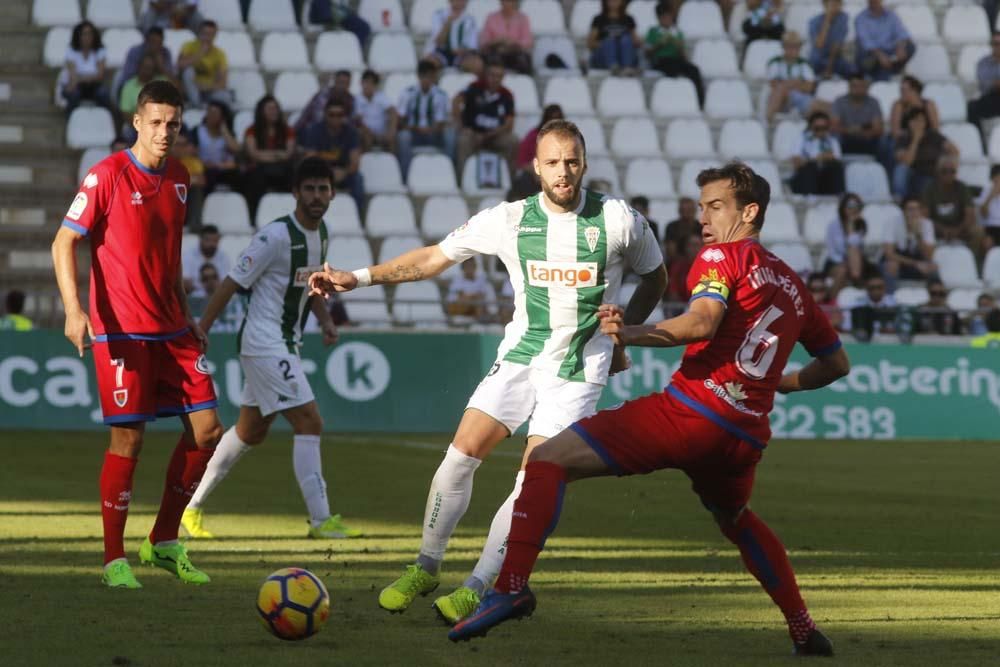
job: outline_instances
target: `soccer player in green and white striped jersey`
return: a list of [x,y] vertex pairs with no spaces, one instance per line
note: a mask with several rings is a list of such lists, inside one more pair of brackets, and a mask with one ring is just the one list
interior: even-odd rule
[[182,524],[192,537],[213,537],[203,526],[203,502],[242,456],[263,441],[279,412],[293,427],[293,468],[310,516],[309,537],[324,538],[360,537],[360,532],[345,526],[339,514],[331,515],[321,464],[320,443],[323,424],[310,384],[302,368],[298,350],[302,343],[302,328],[310,308],[319,321],[325,346],[335,344],[338,334],[322,298],[312,298],[307,287],[308,276],[320,267],[327,252],[328,236],[323,218],[334,195],[333,175],[325,159],[307,158],[297,167],[292,192],[296,199],[295,211],[272,222],[259,230],[205,308],[200,324],[206,333],[238,289],[250,290],[250,300],[236,341],[245,378],[238,422],[224,434],[182,518]]
[[[627,307],[626,320],[641,324],[660,300],[667,281],[660,248],[645,219],[623,201],[580,188],[586,168],[585,142],[576,125],[560,119],[547,122],[539,132],[534,168],[541,181],[542,193],[480,212],[437,245],[418,249],[379,265],[350,272],[326,268],[309,279],[314,293],[327,294],[375,284],[393,284],[430,278],[476,254],[496,255],[506,264],[514,290],[515,310],[492,368],[471,397],[452,442],[432,482],[425,511],[421,549],[415,563],[379,594],[379,604],[388,611],[403,612],[418,595],[425,595],[439,586],[439,571],[450,536],[469,505],[475,470],[496,445],[528,421],[527,451],[580,418],[591,415],[609,374],[628,366],[623,351],[598,330],[597,309],[603,303],[615,303],[626,267],[640,275],[641,282]],[[433,607],[451,624],[473,611],[486,587],[491,586],[502,562],[512,509],[524,475],[519,471],[513,491],[495,515],[483,553],[471,576],[455,592],[437,599]]]

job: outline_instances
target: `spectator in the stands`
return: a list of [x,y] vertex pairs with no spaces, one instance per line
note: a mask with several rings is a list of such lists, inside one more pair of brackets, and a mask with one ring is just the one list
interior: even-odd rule
[[519,9],[519,0],[500,0],[500,10],[489,14],[479,35],[479,51],[486,60],[500,60],[508,69],[521,73],[530,74],[532,70],[532,56],[533,38],[529,17]]
[[660,242],[660,235],[658,223],[650,218],[650,202],[647,196],[641,195],[636,195],[629,200],[629,205],[644,217],[658,243]]
[[649,28],[645,37],[645,49],[650,66],[669,77],[684,77],[689,79],[695,87],[701,107],[704,103],[704,87],[700,69],[688,60],[685,49],[685,37],[676,24],[676,11],[669,2],[662,0],[656,6],[658,24]]
[[678,202],[678,217],[666,225],[664,229],[663,244],[664,255],[668,268],[673,260],[686,254],[686,244],[689,238],[700,230],[697,214],[697,204],[691,197],[682,197]]
[[842,154],[839,142],[831,132],[831,120],[828,114],[821,110],[809,115],[808,128],[804,131],[798,154],[792,156],[791,160],[795,170],[791,183],[791,190],[798,194],[838,195],[844,193],[844,166],[841,160]]
[[198,244],[192,246],[185,251],[182,257],[182,267],[184,286],[187,293],[197,293],[201,286],[199,278],[199,273],[205,264],[211,264],[216,270],[218,275],[223,276],[227,275],[232,267],[231,259],[219,247],[221,235],[217,226],[210,224],[202,226],[198,233],[199,237]]
[[855,17],[855,50],[858,69],[872,80],[888,80],[892,75],[900,73],[915,52],[915,46],[908,32],[896,13],[892,10],[884,7],[884,0],[868,0],[868,7]]
[[[221,283],[220,274],[214,263],[206,262],[200,268],[198,272],[198,283],[196,288],[188,297],[189,307],[194,317],[200,317],[212,296]],[[228,299],[227,303],[214,322],[212,329],[213,333],[238,333],[242,325],[244,317],[244,301],[242,297]]]
[[[927,186],[934,178],[939,160],[943,157],[958,157],[958,149],[938,131],[930,128],[925,111],[918,110],[910,113],[906,125],[908,129],[897,143],[892,183],[894,195],[899,199],[908,196],[921,196]],[[945,240],[939,232],[938,237]]]
[[918,79],[909,75],[904,75],[900,81],[900,95],[894,103],[890,111],[890,132],[893,140],[898,143],[907,130],[906,124],[909,116],[918,111],[924,111],[928,122],[928,129],[940,131],[940,115],[936,104],[933,100],[922,97],[923,83]]
[[748,44],[758,39],[780,40],[785,30],[782,17],[783,7],[783,0],[747,0],[747,16],[742,25],[743,32],[745,36],[745,43]]
[[380,76],[374,71],[369,69],[363,73],[361,81],[361,94],[355,97],[355,121],[361,135],[363,152],[377,146],[390,151],[395,151],[398,117],[394,105],[383,91],[379,90]]
[[485,275],[479,270],[476,258],[470,258],[461,263],[461,274],[452,279],[447,296],[447,311],[449,315],[472,317],[479,321],[485,320],[487,313],[487,308],[492,292]]
[[770,59],[767,65],[767,77],[769,81],[769,93],[766,113],[768,120],[772,120],[777,113],[782,112],[796,111],[803,116],[808,116],[811,112],[819,110],[827,106],[814,100],[814,93],[817,85],[815,75],[809,63],[801,57],[802,39],[796,31],[787,31],[782,38],[783,53]]
[[450,159],[454,159],[455,151],[455,130],[450,124],[450,113],[448,96],[437,84],[439,69],[437,65],[429,61],[421,61],[417,68],[418,83],[410,86],[402,92],[396,108],[398,116],[398,129],[397,138],[398,156],[403,177],[407,178],[413,147],[433,146],[443,151]]
[[840,330],[843,320],[843,315],[836,301],[835,297],[827,284],[827,279],[820,273],[813,273],[809,275],[807,282],[807,287],[815,302],[827,316],[831,324],[835,329]]
[[154,80],[161,79],[169,79],[166,76],[158,73],[156,59],[152,54],[147,54],[141,59],[138,71],[135,75],[124,82],[119,95],[118,106],[120,115],[126,127],[132,128],[132,117],[136,110],[138,96],[143,86]]
[[5,299],[5,313],[3,317],[0,317],[0,331],[9,331],[26,332],[33,330],[33,324],[31,320],[23,314],[26,298],[25,294],[22,290],[13,289],[7,292]]
[[902,203],[902,216],[892,218],[885,224],[883,250],[884,270],[887,280],[894,286],[896,280],[926,280],[937,274],[937,267],[932,258],[935,245],[934,223],[925,216],[924,207],[920,199],[915,197],[907,197]]
[[1000,308],[993,308],[984,317],[984,323],[986,328],[986,332],[974,338],[970,343],[971,348],[988,349],[1000,348]]
[[839,202],[836,218],[828,224],[826,231],[825,263],[822,273],[832,280],[831,291],[836,296],[846,284],[860,284],[868,270],[867,261],[864,254],[864,242],[867,231],[867,225],[861,215],[864,204],[862,200],[857,194],[848,192],[842,196]]
[[140,62],[146,56],[153,56],[155,63],[156,75],[161,75],[173,79],[175,71],[172,56],[169,50],[164,44],[164,30],[160,27],[152,27],[146,31],[144,41],[130,48],[127,53],[119,75],[121,81],[125,82],[138,74]]
[[294,130],[288,124],[278,101],[273,95],[266,95],[257,102],[254,114],[254,123],[245,130],[243,137],[244,147],[247,160],[246,185],[243,191],[246,197],[251,220],[255,222],[257,206],[264,194],[270,191],[289,192],[293,157],[296,145]]
[[334,100],[340,103],[346,111],[349,117],[354,117],[354,96],[349,90],[353,74],[348,70],[338,70],[332,76],[327,85],[323,87],[313,96],[302,110],[294,126],[295,132],[300,132],[310,126],[323,121],[326,107],[329,101]]
[[679,302],[686,303],[690,297],[690,291],[687,286],[687,276],[698,254],[703,246],[703,238],[700,229],[693,232],[685,239],[683,253],[671,259],[667,265],[668,279],[668,285],[663,299],[668,302]]
[[362,215],[365,209],[365,195],[363,178],[359,170],[361,151],[361,142],[358,132],[349,121],[348,113],[342,103],[332,98],[326,105],[324,120],[314,124],[298,133],[297,141],[304,157],[317,156],[327,160],[333,171],[335,188],[343,190],[348,190]]
[[923,193],[923,200],[928,215],[934,224],[936,237],[943,243],[963,242],[981,258],[983,249],[983,229],[976,223],[975,208],[970,188],[962,181],[957,178],[958,162],[956,158],[949,155],[940,158],[937,163],[935,175],[930,181]]
[[424,57],[432,60],[442,67],[455,67],[463,71],[479,75],[483,70],[483,61],[477,51],[478,45],[478,28],[475,17],[467,11],[468,0],[448,0],[448,7],[438,9],[432,15],[430,37],[427,41]]
[[831,116],[833,132],[838,136],[844,154],[866,154],[874,157],[880,154],[880,147],[884,134],[884,127],[882,111],[878,100],[868,94],[869,84],[861,75],[854,75],[849,80],[848,93],[836,99],[832,105]]
[[[205,167],[198,154],[198,149],[190,140],[187,134],[183,131],[178,134],[171,148],[171,155],[185,166],[190,176],[186,205],[186,216],[185,225],[190,230],[198,230],[201,225],[201,213],[204,201],[206,180]],[[127,144],[120,149],[128,148],[132,144]]]
[[343,0],[312,0],[309,9],[308,19],[309,23],[321,25],[325,30],[346,30],[353,33],[357,38],[361,47],[365,47],[371,32],[371,28],[368,22],[363,19]]
[[198,154],[205,167],[205,194],[210,194],[220,185],[227,185],[231,190],[242,191],[240,170],[236,159],[241,151],[241,145],[233,135],[231,112],[227,106],[216,101],[208,102],[201,124],[195,128],[191,138],[198,150]]
[[627,76],[636,74],[638,70],[641,41],[637,33],[637,25],[633,17],[626,12],[626,0],[601,0],[601,11],[592,21],[586,44],[590,52],[590,64],[593,69],[609,69],[613,75],[621,74]]
[[961,319],[958,313],[949,307],[947,301],[948,291],[944,284],[938,279],[930,279],[926,286],[929,298],[927,302],[917,310],[916,332],[943,335],[958,335],[962,333]]
[[997,307],[997,303],[995,297],[987,292],[982,292],[977,299],[976,309],[970,314],[968,322],[968,328],[970,335],[977,336],[981,336],[988,333],[989,329],[987,325],[986,319],[990,312],[994,311]]
[[115,114],[115,108],[111,102],[109,88],[105,82],[106,70],[106,52],[102,42],[101,35],[95,25],[89,21],[83,21],[74,27],[71,36],[71,40],[65,54],[65,68],[62,78],[62,95],[66,102],[66,109],[69,114],[84,100],[92,101]]
[[456,155],[456,166],[460,176],[463,172],[465,161],[470,155],[484,149],[497,152],[511,166],[515,160],[518,146],[517,138],[513,132],[515,112],[515,101],[510,91],[502,85],[505,70],[502,63],[492,62],[485,67],[484,76],[474,82],[454,99],[453,114],[460,124]]
[[188,29],[194,31],[203,19],[198,11],[198,0],[144,0],[137,26],[144,33],[154,26],[164,29]]
[[848,62],[844,55],[849,29],[849,17],[843,10],[843,0],[823,0],[823,11],[812,18],[808,25],[808,34],[811,47],[809,61],[816,75],[822,79],[830,79],[834,74],[846,78],[852,74],[854,69]]
[[983,247],[984,251],[1000,245],[1000,164],[993,164],[990,170],[990,185],[984,189],[976,203],[979,208],[983,229]]
[[225,52],[214,43],[218,31],[217,24],[211,20],[205,20],[199,25],[196,39],[186,43],[181,47],[176,69],[180,73],[189,105],[199,107],[211,101],[216,101],[230,106],[233,100],[232,92],[228,89],[228,61]]
[[990,43],[991,47],[991,53],[982,57],[978,62],[976,68],[976,77],[978,82],[980,97],[975,99],[970,99],[967,104],[967,120],[976,126],[982,134],[982,120],[1000,116],[1000,33],[993,32]]
[[886,283],[883,277],[875,273],[865,280],[865,294],[848,310],[844,313],[843,330],[852,332],[859,341],[866,342],[874,335],[882,333],[895,333],[897,329],[897,323],[899,312],[894,295],[888,292]]

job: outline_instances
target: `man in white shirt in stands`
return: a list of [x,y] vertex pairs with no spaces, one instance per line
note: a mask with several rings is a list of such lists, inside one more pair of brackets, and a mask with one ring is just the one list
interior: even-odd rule
[[493,292],[484,275],[478,271],[477,263],[475,258],[470,258],[461,263],[461,274],[455,277],[450,284],[447,299],[447,308],[449,315],[473,317],[478,321],[483,320],[487,313],[487,305],[491,298]]
[[363,73],[361,81],[361,94],[354,98],[354,114],[361,135],[363,151],[366,151],[377,145],[391,151],[395,150],[398,115],[394,106],[385,93],[378,89],[381,76],[370,68]]
[[227,275],[232,267],[232,262],[225,252],[219,249],[220,233],[216,225],[203,225],[199,232],[199,242],[185,251],[182,257],[183,278],[185,290],[192,296],[204,296],[199,275],[202,266],[207,263],[214,265],[219,276]]

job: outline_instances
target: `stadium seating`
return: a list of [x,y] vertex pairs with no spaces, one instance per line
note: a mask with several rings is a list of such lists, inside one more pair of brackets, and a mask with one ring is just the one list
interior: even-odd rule
[[93,166],[111,154],[109,148],[103,147],[92,147],[84,150],[79,163],[77,177],[77,183],[81,183]]
[[350,237],[341,237],[335,236],[328,245],[327,260],[332,266],[345,269],[369,266],[375,263],[369,242],[366,238]]
[[816,89],[815,97],[820,100],[831,103],[848,92],[848,85],[847,81],[840,79],[828,79],[819,82]]
[[427,198],[421,216],[420,226],[422,234],[428,242],[433,243],[442,239],[455,229],[469,220],[470,214],[468,207],[463,197],[452,195],[438,195]]
[[806,122],[786,119],[779,122],[775,129],[772,139],[771,149],[774,159],[783,162],[798,154],[800,149],[803,134],[806,128]]
[[969,287],[981,285],[976,269],[975,257],[969,248],[961,245],[939,245],[934,249],[933,260],[938,266],[940,278],[948,288],[958,287]]
[[608,181],[611,185],[610,192],[606,193],[616,196],[621,196],[622,190],[617,171],[614,162],[607,158],[593,158],[588,161],[587,182],[591,179],[599,179]]
[[549,79],[543,97],[543,105],[559,104],[566,115],[580,114],[585,115],[591,115],[595,113],[589,88],[584,77],[571,75],[569,76],[556,76]]
[[1000,247],[993,247],[986,255],[983,266],[982,275],[984,281],[987,287],[991,289],[996,289],[1000,288]]
[[361,47],[356,36],[352,32],[342,31],[327,31],[320,34],[317,39],[314,51],[314,65],[318,71],[331,72],[340,69],[360,70],[364,68],[364,59]]
[[719,166],[716,160],[694,159],[685,162],[678,177],[677,188],[678,193],[684,197],[689,197],[698,201],[700,194],[700,190],[696,182],[697,175],[703,170]]
[[215,21],[220,30],[245,30],[239,0],[199,0],[198,9],[203,17]]
[[738,77],[740,74],[736,52],[731,42],[727,39],[703,39],[696,43],[691,53],[691,61],[698,64],[702,75],[704,79]]
[[348,235],[363,235],[365,232],[362,226],[360,217],[356,202],[352,197],[341,194],[335,197],[331,203],[324,220],[331,234],[339,236]]
[[958,60],[958,64],[956,68],[958,76],[963,84],[977,84],[976,67],[979,61],[985,56],[990,55],[991,51],[990,47],[985,44],[966,44],[961,49]]
[[776,56],[781,56],[783,53],[780,41],[760,39],[750,43],[746,51],[743,63],[743,72],[751,79],[762,80],[767,78],[767,66],[769,61]]
[[754,120],[729,120],[723,125],[719,139],[719,153],[722,158],[727,159],[740,158],[738,159],[771,158],[771,154],[767,146],[767,142],[764,128],[760,121]]
[[569,24],[570,32],[573,38],[582,41],[588,36],[594,17],[601,12],[601,4],[600,0],[576,0],[572,5],[572,9]]
[[748,118],[754,116],[750,92],[746,82],[741,79],[716,79],[708,83],[704,108],[705,113],[710,119]]
[[566,32],[566,22],[562,4],[556,0],[523,0],[520,4],[520,10],[528,16],[533,34],[546,34],[561,35]]
[[368,234],[374,236],[409,236],[417,233],[416,220],[412,203],[409,196],[398,194],[378,194],[369,201],[367,209],[365,227]]
[[[226,53],[228,67],[233,68],[257,68],[257,62],[254,47],[249,34],[241,30],[231,31],[220,30],[217,34],[215,41],[216,46]],[[178,50],[171,49],[171,53],[176,58]]]
[[683,159],[701,157],[716,157],[710,128],[704,120],[698,119],[677,119],[670,122],[664,135],[664,152],[673,159]]
[[306,70],[311,69],[306,44],[301,32],[272,32],[265,34],[260,51],[260,63],[263,69],[267,71]]
[[597,112],[604,117],[631,116],[647,114],[644,94],[640,81],[634,78],[609,76],[602,81],[598,90],[597,99]]
[[922,44],[915,52],[913,58],[906,64],[906,73],[910,74],[925,82],[937,80],[947,81],[953,79],[950,61],[946,49],[941,44]]
[[671,197],[675,195],[673,180],[669,164],[661,158],[641,158],[628,161],[625,172],[624,181],[624,191],[629,196],[645,196],[651,199]]
[[383,263],[405,253],[423,246],[422,240],[415,233],[404,235],[393,235],[385,237],[382,242],[378,257],[378,262]]
[[[375,285],[367,288],[346,292],[339,295],[347,312],[349,321],[364,324],[370,326],[388,326],[392,320],[387,304],[384,287],[380,285]],[[349,267],[366,265],[361,259],[352,257],[349,262],[336,264],[331,260],[331,265]],[[331,250],[335,247],[331,243]],[[371,264],[370,260],[367,264]]]
[[588,156],[603,156],[608,155],[608,149],[603,126],[597,118],[589,116],[585,117],[573,117],[572,119],[577,125],[585,140]]
[[244,198],[240,193],[216,190],[205,197],[202,214],[202,223],[216,225],[224,236],[231,233],[240,234],[247,234],[252,231],[248,208]]
[[273,192],[264,194],[259,201],[255,219],[255,227],[260,230],[271,221],[289,214],[296,209],[296,201],[294,197],[291,193],[278,193]]
[[852,162],[847,165],[845,170],[846,190],[857,194],[865,201],[887,201],[891,198],[888,179],[884,168],[876,162]]
[[399,0],[360,0],[357,6],[358,15],[367,22],[374,32],[398,32],[406,30],[405,19],[403,8]]
[[616,156],[624,158],[645,157],[659,157],[662,153],[660,148],[655,125],[649,117],[618,118],[613,127],[611,141],[611,150]]
[[654,85],[650,102],[650,111],[656,118],[685,117],[700,117],[701,113],[698,103],[697,92],[692,82],[685,78],[660,78]]
[[250,0],[247,18],[247,23],[252,30],[262,33],[272,31],[290,31],[297,30],[296,20],[291,3],[285,2],[276,2],[272,0]]
[[267,92],[263,76],[257,69],[231,69],[228,74],[228,86],[234,93],[234,106],[235,110],[248,109],[254,109],[257,103]]
[[983,150],[981,136],[977,127],[967,122],[955,122],[951,123],[942,123],[940,130],[943,135],[955,144],[963,161],[974,161],[981,162],[986,160]]
[[411,322],[419,324],[432,324],[443,325],[447,324],[448,320],[441,303],[441,293],[434,282],[412,282],[395,285],[392,308],[393,319],[398,322]]
[[129,49],[143,41],[141,33],[133,27],[115,28],[105,29],[102,34],[102,39],[106,52],[106,67],[111,68],[119,68],[124,64],[125,58]]
[[800,242],[802,238],[799,232],[798,223],[793,207],[785,202],[775,202],[768,207],[764,225],[761,231],[761,241],[767,244],[779,242]]
[[274,84],[274,95],[280,101],[285,112],[301,111],[320,88],[317,76],[310,71],[283,71],[278,74]]
[[71,27],[80,22],[82,18],[78,0],[34,0],[32,8],[32,20],[35,25],[48,27],[53,26],[66,26]]
[[43,63],[49,67],[56,68],[62,67],[65,62],[66,50],[71,38],[72,28],[65,26],[56,26],[49,29],[46,35],[43,47]]
[[81,149],[92,147],[107,148],[116,135],[112,117],[109,111],[102,107],[90,107],[80,106],[73,110],[68,119],[66,129],[66,138],[67,144],[70,148]]
[[687,39],[692,41],[703,38],[717,38],[725,36],[725,30],[722,19],[722,15],[718,5],[713,2],[701,2],[694,1],[682,3],[677,19],[677,26],[684,34]]
[[815,2],[796,1],[788,4],[783,20],[786,30],[793,30],[797,32],[805,39],[808,35],[808,25],[810,20],[823,12],[823,7],[821,3]]
[[826,231],[830,223],[837,219],[837,210],[838,204],[833,202],[829,202],[808,207],[805,218],[803,222],[803,236],[806,242],[811,244],[818,245],[824,244],[826,240]]
[[406,180],[412,194],[422,196],[454,194],[458,190],[457,181],[452,163],[448,157],[438,154],[416,154],[410,164]]
[[934,16],[929,6],[925,4],[901,4],[896,6],[894,10],[914,41],[919,42],[938,42],[940,38]]
[[866,245],[875,246],[881,246],[886,236],[886,231],[891,224],[902,217],[902,211],[897,205],[890,203],[873,203],[869,202],[863,207],[862,216],[867,224],[867,231],[865,238]]
[[112,27],[126,27],[131,28],[135,26],[135,17],[133,4],[131,0],[87,0],[86,18],[102,29]]
[[462,183],[462,189],[464,193],[470,196],[480,197],[490,195],[503,196],[510,188],[510,174],[506,159],[502,157],[497,158],[497,172],[492,176],[499,177],[499,181],[495,183],[482,182],[479,175],[480,162],[476,153],[468,158],[463,166]]
[[370,194],[395,193],[406,193],[406,187],[402,181],[402,176],[398,160],[394,154],[385,152],[364,152],[361,157],[359,169],[364,178],[366,192]]
[[989,21],[986,12],[982,6],[975,4],[956,4],[948,7],[943,19],[942,30],[943,36],[946,42],[953,45],[966,44],[980,44],[988,41],[990,37]]
[[978,297],[982,291],[980,288],[956,288],[949,291],[947,298],[947,305],[954,310],[961,312],[968,312],[977,308],[977,301]]
[[[571,39],[564,35],[544,35],[536,38],[532,53],[532,60],[536,73],[543,75],[560,75],[566,73],[579,73],[579,64],[575,47]],[[568,69],[551,69],[546,65],[546,60],[550,54],[555,54],[561,59]]]
[[923,91],[923,96],[934,101],[938,108],[941,123],[956,122],[965,122],[967,115],[967,108],[963,91],[960,85],[954,82],[943,83],[935,82],[926,85]]
[[[414,34],[421,35],[428,35],[431,29],[433,13],[439,9],[447,6],[447,4],[438,0],[414,0],[410,6],[409,23],[409,28]],[[476,23],[481,29],[482,23]]]
[[[183,45],[188,42],[192,41],[197,38],[192,31],[187,29],[166,29],[164,32],[164,45],[170,52],[175,61]],[[230,54],[231,48],[226,46],[227,60],[230,67],[241,66],[235,64]],[[223,49],[220,39],[222,32],[221,30],[216,37],[215,44]]]
[[806,275],[810,273],[814,270],[812,259],[806,244],[794,242],[780,242],[769,245],[769,250],[775,255],[781,259],[793,270],[802,275]]
[[514,98],[517,114],[539,114],[541,110],[537,89],[534,79],[528,75],[516,73],[507,73],[504,78],[503,85],[510,90]]
[[411,37],[404,33],[376,33],[371,41],[368,53],[368,66],[376,71],[384,74],[394,72],[415,72],[417,64],[416,52]]
[[897,303],[901,306],[916,307],[925,304],[929,299],[929,293],[925,286],[899,286],[894,294]]

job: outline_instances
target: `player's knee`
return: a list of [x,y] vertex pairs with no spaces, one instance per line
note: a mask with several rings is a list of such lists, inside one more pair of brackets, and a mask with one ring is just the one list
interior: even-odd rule
[[737,542],[738,537],[741,527],[741,520],[745,514],[746,506],[741,507],[735,510],[730,510],[713,507],[706,505],[706,508],[712,513],[713,517],[723,534],[732,542]]
[[217,420],[214,424],[198,429],[194,434],[194,441],[197,447],[201,449],[210,449],[215,447],[221,439],[224,431],[221,424]]

